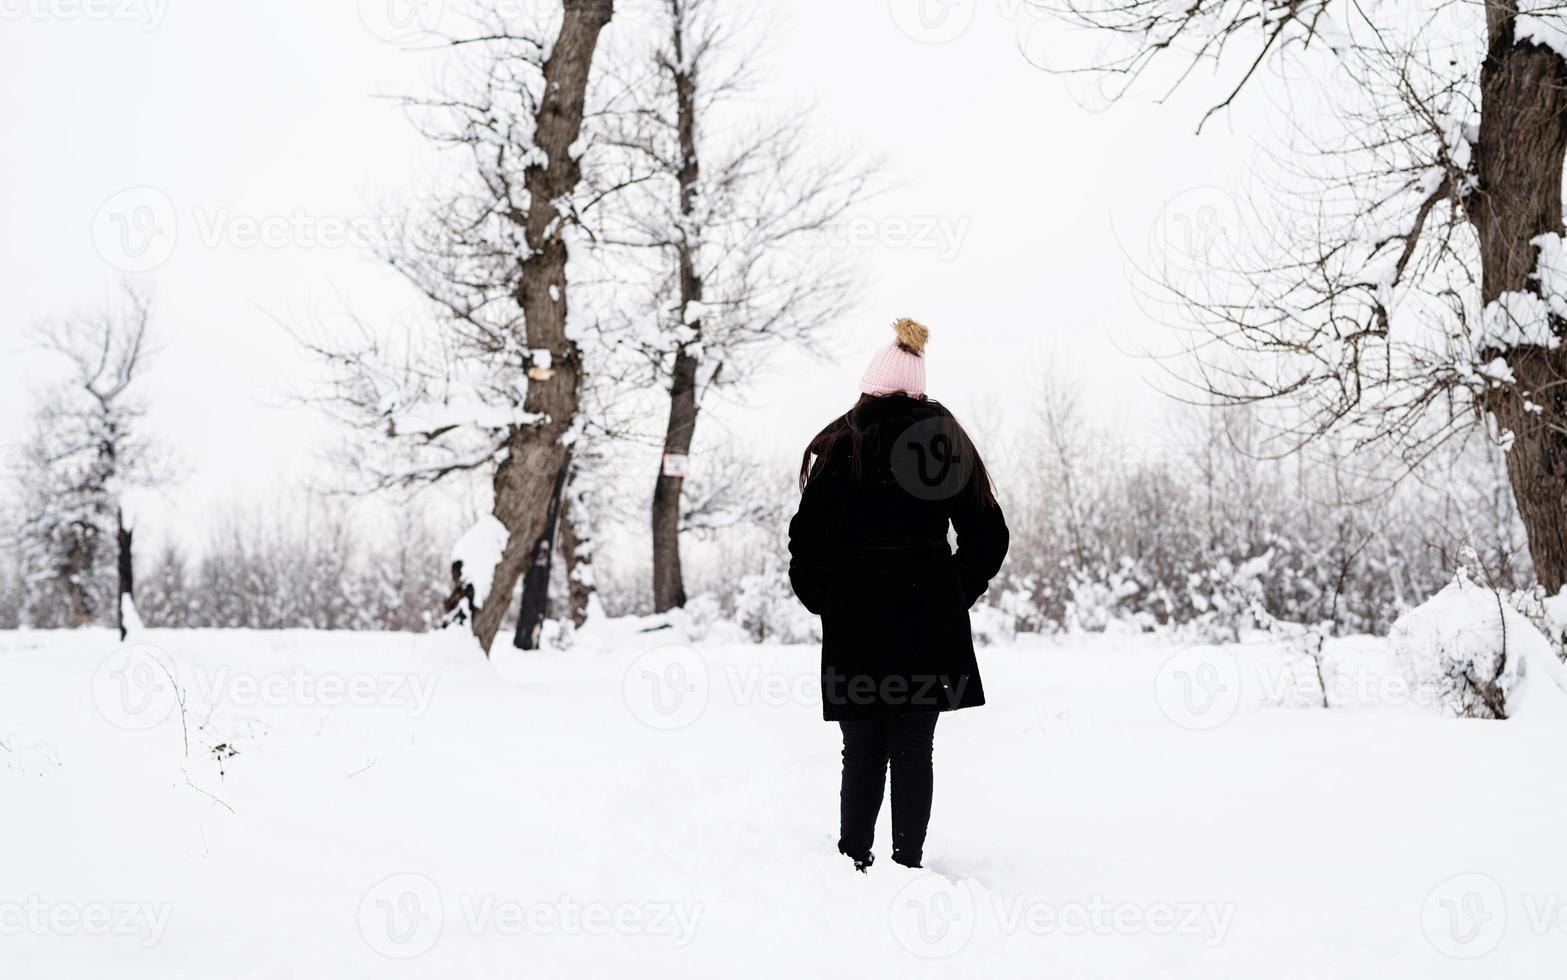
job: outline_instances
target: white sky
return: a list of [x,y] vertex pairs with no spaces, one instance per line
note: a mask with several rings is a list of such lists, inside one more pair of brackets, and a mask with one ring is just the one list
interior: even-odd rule
[[[173,207],[174,250],[142,280],[153,288],[165,348],[149,378],[150,428],[178,450],[188,474],[163,514],[192,539],[230,503],[268,504],[287,499],[315,472],[334,432],[312,410],[285,406],[282,395],[307,364],[274,317],[297,323],[346,305],[369,320],[418,316],[423,310],[410,289],[359,248],[305,240],[372,212],[433,171],[432,157],[398,108],[377,95],[428,91],[438,56],[381,39],[373,29],[403,0],[276,0],[255,4],[152,0],[0,0],[0,118],[5,132],[0,235],[0,445],[16,443],[33,388],[49,367],[25,349],[25,329],[42,318],[104,301],[121,275],[94,243],[119,229],[94,216],[125,187]],[[736,10],[773,18],[771,66],[758,97],[776,105],[813,102],[822,144],[885,157],[895,189],[867,206],[864,218],[882,242],[855,250],[865,276],[859,312],[835,327],[836,359],[822,365],[784,356],[738,403],[714,404],[710,418],[766,459],[791,462],[810,433],[849,404],[865,361],[898,315],[913,316],[931,325],[930,394],[985,417],[1026,413],[1031,373],[1051,355],[1068,363],[1096,410],[1144,431],[1166,408],[1147,382],[1158,370],[1123,352],[1169,339],[1135,304],[1128,283],[1128,257],[1143,259],[1153,236],[1184,234],[1192,208],[1217,199],[1244,174],[1248,144],[1216,125],[1197,138],[1198,99],[1158,108],[1138,101],[1095,114],[1077,104],[1066,81],[1029,65],[1018,44],[1051,44],[1056,28],[1010,0],[876,0],[734,0]],[[286,227],[280,243],[247,243],[242,234],[257,221]],[[904,227],[948,230],[928,243],[899,246]]]

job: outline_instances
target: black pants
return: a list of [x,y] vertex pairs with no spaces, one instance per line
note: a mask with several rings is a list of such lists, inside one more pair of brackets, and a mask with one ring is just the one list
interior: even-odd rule
[[839,851],[862,862],[870,858],[876,821],[882,802],[889,760],[892,774],[892,807],[893,861],[912,867],[920,867],[931,807],[933,785],[932,762],[933,736],[939,713],[897,715],[886,719],[840,721],[844,739]]

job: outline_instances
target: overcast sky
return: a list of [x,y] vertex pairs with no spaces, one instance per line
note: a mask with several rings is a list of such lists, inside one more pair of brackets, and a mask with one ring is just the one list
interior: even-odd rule
[[[25,347],[30,324],[108,298],[126,266],[153,265],[137,278],[153,289],[164,348],[148,381],[149,425],[181,454],[187,473],[169,508],[191,535],[230,503],[283,501],[313,473],[333,431],[311,410],[288,406],[283,396],[308,365],[278,321],[301,322],[348,306],[372,321],[421,315],[414,293],[343,232],[440,168],[388,94],[428,91],[439,57],[394,28],[408,0],[271,0],[263,5],[151,0],[0,0],[0,117],[4,122],[5,181],[0,181],[0,262],[8,272],[0,301],[0,443],[18,440],[31,394],[50,366]],[[1146,100],[1090,112],[1065,80],[1031,65],[1020,49],[1053,54],[1066,39],[1017,0],[735,0],[736,10],[770,18],[770,64],[757,99],[780,107],[810,101],[822,146],[884,157],[892,190],[873,201],[841,235],[864,272],[858,312],[833,327],[834,359],[820,364],[784,356],[738,401],[713,406],[712,420],[767,460],[787,461],[822,423],[848,405],[865,362],[898,315],[930,324],[929,389],[961,412],[1014,417],[1026,413],[1035,372],[1052,357],[1081,380],[1098,412],[1145,433],[1166,409],[1147,382],[1159,372],[1127,351],[1169,339],[1132,298],[1127,264],[1225,209],[1225,194],[1243,177],[1249,143],[1218,124],[1196,137],[1197,101],[1157,107]],[[124,243],[147,240],[154,243],[129,257]],[[612,29],[641,29],[633,16]]]

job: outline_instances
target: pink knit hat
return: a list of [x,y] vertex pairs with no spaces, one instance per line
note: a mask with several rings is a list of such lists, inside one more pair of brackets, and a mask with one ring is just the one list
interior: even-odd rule
[[914,396],[924,396],[926,377],[923,353],[928,337],[928,328],[911,319],[902,317],[893,326],[896,336],[894,342],[879,350],[873,357],[861,381],[860,389],[863,394],[881,396],[899,392]]

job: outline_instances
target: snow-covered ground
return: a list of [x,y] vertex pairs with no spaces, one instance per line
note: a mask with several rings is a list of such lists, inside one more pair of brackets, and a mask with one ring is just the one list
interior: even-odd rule
[[1567,780],[1561,776],[1564,730],[1545,723],[1440,720],[1408,700],[1379,639],[1330,644],[1335,709],[1316,708],[1317,682],[1264,643],[1196,648],[1138,636],[1035,641],[980,651],[990,705],[943,718],[937,734],[937,791],[925,872],[905,871],[886,859],[885,811],[877,865],[863,878],[835,853],[838,732],[819,718],[813,648],[671,645],[679,636],[616,625],[564,652],[501,655],[494,667],[472,657],[462,636],[150,631],[128,648],[101,632],[0,635],[0,977],[252,978],[981,976],[1090,978],[1557,977],[1567,957]]

